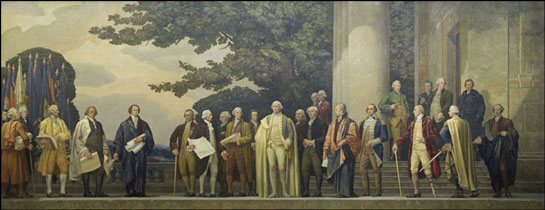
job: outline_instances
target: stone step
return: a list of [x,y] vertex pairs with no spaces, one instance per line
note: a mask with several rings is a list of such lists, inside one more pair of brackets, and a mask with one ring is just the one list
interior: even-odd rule
[[[124,209],[128,208],[137,209],[340,209],[375,209],[379,208],[386,209],[499,209],[543,209],[544,203],[543,194],[515,194],[513,198],[492,198],[490,194],[481,193],[479,198],[450,199],[452,192],[445,194],[439,194],[438,198],[433,198],[430,193],[423,192],[423,198],[415,199],[400,197],[399,193],[380,197],[362,197],[346,199],[334,198],[332,194],[327,194],[320,198],[273,198],[241,197],[217,198],[183,197],[183,193],[177,193],[175,197],[170,193],[148,193],[148,197],[142,198],[126,198],[121,194],[110,193],[111,197],[105,198],[84,198],[80,197],[66,198],[44,198],[42,194],[31,199],[2,199],[1,209]],[[59,195],[56,191],[53,195]],[[404,196],[410,194],[404,192]]]

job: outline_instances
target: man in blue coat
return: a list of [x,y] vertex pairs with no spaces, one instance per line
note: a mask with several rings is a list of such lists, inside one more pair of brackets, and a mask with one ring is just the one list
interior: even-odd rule
[[368,116],[365,120],[361,122],[359,131],[360,131],[362,149],[360,155],[360,167],[362,172],[363,186],[363,196],[370,196],[369,188],[368,169],[374,170],[375,174],[375,196],[381,196],[381,171],[383,155],[383,148],[382,143],[388,141],[388,136],[386,123],[380,119],[375,115],[378,110],[376,104],[369,104],[366,110]]
[[[457,105],[460,110],[460,117],[468,122],[469,124],[472,140],[482,135],[482,123],[484,118],[485,106],[484,100],[482,95],[478,91],[473,89],[474,83],[472,79],[468,79],[464,82],[466,90],[457,98]],[[482,148],[474,144],[475,160],[480,161],[480,155],[478,155]]]
[[[130,115],[129,118],[122,122],[117,131],[114,143],[114,160],[121,160],[123,171],[124,183],[127,194],[124,197],[145,197],[146,165],[146,156],[152,152],[155,144],[150,127],[145,121],[141,119],[139,115],[140,111],[140,107],[134,103],[128,110]],[[130,153],[125,147],[132,139],[135,145],[136,144],[143,142],[144,144],[143,148],[138,151],[131,150]]]

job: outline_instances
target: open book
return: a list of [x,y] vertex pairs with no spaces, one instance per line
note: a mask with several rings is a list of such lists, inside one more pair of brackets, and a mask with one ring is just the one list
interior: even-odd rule
[[129,152],[132,152],[137,153],[144,147],[145,143],[144,141],[137,143],[135,143],[136,138],[141,137],[143,138],[146,135],[144,134],[141,135],[135,138],[130,141],[125,145],[125,149]]

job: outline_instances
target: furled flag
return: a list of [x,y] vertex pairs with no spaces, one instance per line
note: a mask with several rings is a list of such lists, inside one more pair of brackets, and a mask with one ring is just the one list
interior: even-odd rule
[[49,83],[49,69],[46,65],[46,62],[44,57],[42,60],[43,67],[41,67],[41,82],[39,90],[41,93],[40,97],[41,101],[39,105],[40,106],[41,114],[42,119],[45,119],[48,115],[48,110],[51,100],[50,88]]
[[15,106],[18,107],[24,105],[25,95],[25,90],[24,81],[21,58],[19,57],[18,61],[17,70],[17,75],[15,83],[15,90],[14,88],[15,94],[14,92],[15,100]]

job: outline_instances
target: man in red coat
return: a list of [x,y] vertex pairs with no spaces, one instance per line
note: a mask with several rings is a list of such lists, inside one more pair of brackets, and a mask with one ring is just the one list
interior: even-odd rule
[[317,105],[318,111],[318,118],[322,121],[329,125],[331,121],[331,105],[326,99],[327,95],[325,91],[324,90],[320,90],[318,93],[318,100],[319,100]]
[[440,168],[438,159],[433,160],[431,164],[426,166],[423,173],[418,171],[438,153],[435,146],[435,142],[438,138],[438,134],[434,121],[424,116],[425,112],[423,106],[417,105],[414,109],[414,115],[417,116],[415,120],[409,126],[406,132],[398,139],[396,141],[392,149],[393,153],[397,153],[398,146],[408,141],[410,142],[409,151],[409,157],[408,164],[410,172],[409,176],[412,180],[414,187],[414,193],[406,197],[411,198],[422,197],[418,187],[418,179],[426,177],[430,183],[434,197],[436,197],[433,184],[433,178],[439,178],[440,174]]

